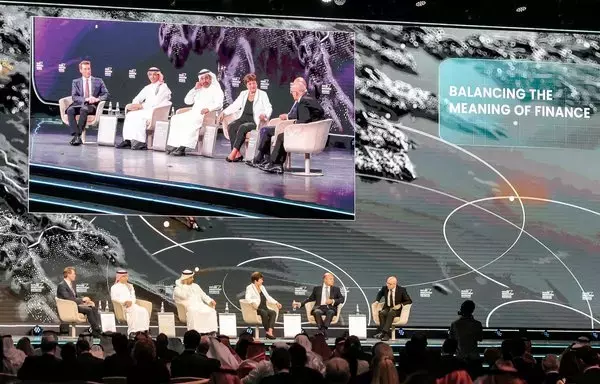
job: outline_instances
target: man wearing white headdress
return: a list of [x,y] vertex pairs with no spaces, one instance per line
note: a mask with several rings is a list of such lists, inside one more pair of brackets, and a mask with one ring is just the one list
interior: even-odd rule
[[148,123],[152,118],[153,108],[162,106],[169,102],[171,98],[171,91],[165,82],[161,71],[156,67],[152,67],[148,69],[147,74],[150,84],[146,85],[133,100],[127,109],[123,129],[123,141],[116,148],[147,149],[146,142],[146,132]]
[[194,272],[185,269],[179,279],[175,281],[176,286],[173,293],[175,302],[184,306],[186,311],[187,326],[188,330],[195,330],[200,333],[209,333],[218,331],[217,314],[215,308],[216,302],[212,299],[201,289],[199,285],[193,282],[194,278]]
[[123,305],[125,309],[125,314],[128,327],[128,334],[139,332],[144,332],[149,330],[149,322],[150,320],[148,311],[144,308],[136,304],[136,297],[133,285],[128,283],[128,271],[120,270],[116,273],[115,283],[111,288],[111,300]]
[[193,105],[192,110],[179,114],[175,115],[171,118],[171,122],[167,144],[170,147],[174,147],[170,154],[177,156],[185,156],[185,148],[195,148],[197,144],[199,132],[205,117],[208,113],[222,109],[224,100],[224,94],[218,81],[214,73],[204,69],[198,73],[198,82],[196,82],[195,87],[189,91],[185,98],[184,102],[188,105]]

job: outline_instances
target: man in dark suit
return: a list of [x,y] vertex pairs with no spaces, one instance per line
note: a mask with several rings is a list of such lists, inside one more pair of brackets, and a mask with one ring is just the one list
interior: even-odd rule
[[96,357],[91,354],[91,347],[88,341],[84,339],[77,340],[76,347],[78,356],[77,359],[77,364],[79,371],[77,377],[79,380],[83,380],[97,382],[101,382],[104,375],[104,360]]
[[[345,299],[339,287],[334,286],[334,276],[330,273],[325,273],[323,277],[323,284],[319,286],[314,287],[310,296],[301,302],[293,302],[293,308],[300,308],[309,302],[316,302],[311,313],[314,317],[320,331],[326,334],[333,317],[338,314],[338,306],[344,303]],[[325,320],[321,317],[325,315]]]
[[[306,81],[302,78],[298,78],[292,83],[291,92],[294,103],[288,114],[283,114],[278,117],[282,120],[295,120],[295,123],[307,123],[322,120],[324,116],[324,112],[319,102],[313,97],[307,94],[307,86]],[[275,127],[265,127],[260,130],[258,149],[258,153],[253,160],[246,163],[253,166],[257,166],[265,171],[272,173],[283,173],[283,164],[287,156],[283,144],[284,136],[281,132],[277,137],[273,151],[271,154],[271,140],[275,132]]]
[[201,336],[196,330],[190,330],[185,333],[183,342],[185,349],[182,354],[174,358],[171,364],[171,377],[175,378],[180,377],[190,377],[209,378],[214,372],[218,371],[221,365],[220,361],[206,356],[206,352],[209,346],[202,348],[202,353],[198,351],[201,343]]
[[379,302],[383,298],[385,298],[385,302],[383,307],[379,314],[379,327],[375,338],[380,338],[384,341],[389,340],[391,335],[391,328],[394,318],[400,316],[402,310],[402,306],[408,304],[412,304],[412,300],[404,287],[398,286],[396,277],[392,276],[387,279],[386,286],[383,286],[376,296],[376,302]]
[[60,370],[60,361],[56,356],[56,350],[58,343],[51,338],[43,337],[41,343],[41,347],[42,355],[38,356],[28,356],[21,367],[18,372],[18,379],[25,381],[34,380],[49,382],[58,382],[62,381],[63,377]]
[[[86,60],[79,63],[79,70],[83,77],[72,80],[72,95],[73,103],[65,110],[68,116],[69,126],[73,137],[70,143],[72,145],[82,145],[81,136],[87,122],[88,115],[95,114],[99,102],[107,100],[110,95],[102,79],[91,76],[91,62]],[[79,114],[79,121],[75,118]]]
[[79,298],[76,291],[76,287],[74,283],[76,276],[75,267],[68,267],[64,269],[63,274],[64,279],[57,285],[57,297],[61,299],[73,301],[77,302],[78,312],[86,315],[89,322],[92,328],[92,332],[95,337],[101,334],[100,315],[93,301],[88,297]]

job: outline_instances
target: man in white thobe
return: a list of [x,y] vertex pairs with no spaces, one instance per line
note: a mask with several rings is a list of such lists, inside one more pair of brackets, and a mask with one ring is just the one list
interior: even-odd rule
[[149,330],[149,323],[150,319],[148,311],[144,308],[136,304],[136,297],[133,285],[128,283],[128,273],[123,270],[119,270],[116,276],[115,283],[111,288],[111,299],[112,301],[123,305],[128,328],[128,334],[140,332],[144,332]]
[[194,278],[194,273],[189,270],[185,270],[176,282],[176,286],[174,290],[174,300],[176,303],[184,306],[186,311],[187,326],[188,330],[195,330],[200,333],[209,333],[218,331],[217,314],[215,308],[216,302],[212,299],[201,289],[199,285],[193,282]]
[[197,144],[199,133],[204,121],[204,117],[209,113],[223,108],[224,94],[218,81],[215,74],[205,69],[198,73],[198,80],[194,88],[189,91],[185,98],[184,102],[188,105],[193,105],[192,109],[186,112],[172,116],[167,144],[170,148],[167,152],[175,156],[184,156],[186,148],[195,148]]
[[136,150],[147,149],[146,140],[146,133],[148,125],[152,118],[153,109],[157,107],[163,106],[171,100],[171,91],[167,85],[163,80],[162,74],[159,69],[155,67],[151,67],[147,73],[150,84],[144,87],[128,107],[123,127],[123,141],[116,148],[130,148]]

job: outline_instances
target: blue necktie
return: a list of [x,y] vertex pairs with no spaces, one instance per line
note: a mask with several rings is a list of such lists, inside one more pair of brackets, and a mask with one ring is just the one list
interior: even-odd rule
[[294,103],[290,110],[288,114],[288,119],[289,117],[289,116],[293,114],[295,111],[297,106],[297,102],[294,102]]

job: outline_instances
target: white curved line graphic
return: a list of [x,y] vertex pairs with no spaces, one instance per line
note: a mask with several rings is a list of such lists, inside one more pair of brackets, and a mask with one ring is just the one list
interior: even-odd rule
[[195,253],[193,251],[183,246],[170,238],[161,232],[156,228],[149,223],[144,217],[140,215],[139,218],[146,224],[154,231],[162,237],[164,238],[171,243],[191,253]]
[[519,303],[529,302],[549,304],[571,310],[591,319],[592,323],[596,322],[600,324],[600,321],[596,320],[594,317],[587,314],[581,311],[571,307],[563,304],[550,301],[539,300],[531,299],[524,299],[520,300],[516,300],[503,303],[492,309],[486,318],[486,327],[489,327],[490,318],[495,311],[507,305]]
[[[476,204],[475,201],[469,202],[463,199],[435,189],[419,185],[398,180],[361,174],[361,176],[365,176],[408,185],[430,191],[436,193],[464,202],[484,211],[502,220],[518,229],[518,226],[505,218],[487,209]],[[590,209],[573,204],[560,201],[535,197],[521,196],[521,200],[527,200],[540,201],[552,203],[578,209],[595,215],[600,216],[600,212],[594,211]],[[536,237],[524,229],[524,233],[539,244],[557,259],[570,274],[584,293],[584,289],[576,277],[565,263],[550,249],[541,241]],[[464,276],[474,272],[472,269],[471,271],[450,277],[433,281],[422,283],[405,285],[405,287],[409,287],[423,285],[429,285],[439,282],[451,280],[455,278]],[[478,270],[482,269],[500,259],[503,255],[500,256],[477,268]],[[510,201],[511,195],[502,197],[486,198],[489,199],[504,199],[508,198]],[[593,318],[593,311],[588,300],[587,304],[590,314]],[[593,330],[594,326],[593,320],[591,323]]]
[[28,248],[32,248],[36,246],[40,243],[42,238],[46,231],[53,229],[57,229],[70,233],[75,233],[83,231],[83,229],[79,229],[73,230],[66,229],[59,226],[54,225],[43,230],[40,234],[37,240],[37,241],[30,245],[29,246]]
[[[325,258],[305,249],[291,245],[276,241],[256,238],[236,237],[216,237],[218,238],[197,239],[182,243],[180,245],[185,245],[210,241],[220,241],[224,240],[239,241],[254,241],[277,245],[296,250],[308,254],[321,260],[335,267],[348,277],[361,292],[367,305],[368,311],[368,326],[371,322],[372,316],[370,304],[364,291],[359,285],[354,278],[343,269]],[[153,256],[176,247],[175,244],[157,251],[152,254]]]
[[[514,194],[513,196],[518,200],[521,207],[522,216],[522,220],[519,233],[514,241],[507,250],[505,250],[502,256],[510,251],[517,243],[522,236],[526,221],[525,209],[518,193],[515,188],[505,176],[490,164],[471,152],[463,148],[452,143],[430,134],[404,125],[400,125],[400,128],[429,138],[447,145],[475,159],[498,175],[510,187]],[[450,249],[467,267],[471,268],[474,272],[491,281],[506,288],[507,286],[487,276],[463,261],[453,249],[447,240],[447,239],[444,233],[444,237]]]

